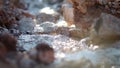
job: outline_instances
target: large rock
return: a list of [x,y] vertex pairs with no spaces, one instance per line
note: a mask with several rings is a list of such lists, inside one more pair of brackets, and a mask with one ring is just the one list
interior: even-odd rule
[[104,13],[102,13],[100,17],[96,20],[92,27],[91,32],[91,38],[93,43],[98,44],[104,44],[113,43],[119,40],[120,40],[120,19],[112,15]]
[[[64,10],[64,14],[65,12],[64,16],[65,20],[69,23],[68,24],[71,22],[75,24],[78,29],[79,27],[84,34],[84,32],[88,32],[87,34],[89,34],[90,29],[95,20],[100,17],[100,16],[102,12],[110,14],[115,16],[119,18],[120,16],[120,9],[119,11],[120,6],[119,5],[119,1],[117,0],[112,1],[108,0],[90,0],[92,1],[88,0],[67,0],[65,1],[67,5],[67,8],[65,5]],[[68,7],[69,5],[67,3],[71,4],[72,6],[73,7]],[[65,11],[72,11],[67,13],[68,12]],[[70,10],[73,9],[73,11]],[[88,35],[84,35],[86,36]]]
[[89,3],[84,0],[67,0],[65,4],[65,7],[63,4],[64,16],[64,17],[67,22],[67,23],[71,25],[71,24],[75,24],[76,28],[77,28],[82,31],[79,31],[82,33],[78,35],[81,35],[85,37],[89,35],[89,31],[92,24],[95,18],[99,17],[101,11],[97,8],[92,6],[95,4],[93,3],[94,4],[90,3],[91,5],[90,6],[87,4],[85,3]]
[[[84,30],[88,30],[91,25],[91,23],[92,23],[94,18],[98,17],[100,13],[100,9],[99,11],[96,7],[93,7],[94,3],[93,1],[93,6],[91,2],[90,5],[85,3],[89,3],[87,1],[83,0],[67,0],[68,3],[71,4],[72,8],[71,6],[71,12],[72,10],[71,14],[70,12],[68,13],[72,15],[72,19],[71,16],[65,15],[65,17],[64,15],[65,19],[69,18],[73,20],[73,22],[76,26],[76,27],[81,29]],[[70,11],[69,8],[66,10]]]

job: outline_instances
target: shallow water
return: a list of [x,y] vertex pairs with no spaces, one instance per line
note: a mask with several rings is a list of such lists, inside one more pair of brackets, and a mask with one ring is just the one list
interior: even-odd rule
[[[85,38],[80,40],[76,40],[66,36],[62,35],[58,35],[42,34],[34,34],[32,35],[23,35],[19,36],[18,40],[19,44],[19,46],[21,46],[26,50],[28,50],[34,47],[35,47],[36,44],[44,42],[50,44],[52,48],[53,47],[55,51],[55,55],[56,59],[54,63],[56,67],[57,68],[120,68],[120,51],[119,46],[120,42],[118,42],[114,44],[108,45],[111,47],[108,47],[102,48],[98,46],[88,45],[86,44],[86,40],[90,38]],[[42,9],[40,8],[47,7],[48,7],[45,3],[43,6],[42,2],[42,0],[38,0],[34,1],[30,0],[26,0],[27,3],[30,3],[29,8],[29,10],[28,11],[33,14],[37,14]],[[37,6],[35,5],[40,6],[42,5],[43,7],[35,7]],[[48,6],[53,8],[55,6]],[[119,47],[114,47],[114,46],[118,46]],[[62,25],[62,22],[61,23]]]
[[[86,45],[85,47],[85,41],[82,41],[86,39],[84,39],[80,40],[80,41],[72,39],[68,37],[61,35],[50,35],[44,34],[42,35],[22,35],[19,37],[19,41],[20,45],[21,45],[25,44],[24,45],[23,47],[27,50],[28,50],[33,47],[35,47],[36,44],[44,42],[50,44],[55,50],[55,55],[56,59],[55,63],[58,67],[60,64],[60,68],[61,66],[63,67],[67,65],[68,65],[68,68],[71,64],[72,63],[70,62],[75,63],[71,66],[78,65],[79,68],[79,64],[83,63],[86,66],[86,64],[91,64],[92,66],[105,66],[105,68],[107,68],[106,65],[108,66],[112,65],[110,66],[119,66],[120,64],[120,52],[119,48],[109,47],[105,48],[101,48],[97,47],[95,49],[91,47],[91,48]],[[85,68],[85,67],[81,67],[84,68]],[[99,67],[101,68],[103,67]],[[63,64],[64,63],[66,64]]]

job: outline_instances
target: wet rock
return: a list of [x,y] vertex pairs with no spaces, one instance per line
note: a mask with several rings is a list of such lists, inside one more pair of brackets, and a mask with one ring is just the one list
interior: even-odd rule
[[0,28],[0,33],[7,32],[9,32],[9,30],[5,28],[1,27]]
[[28,18],[22,18],[19,22],[18,26],[19,25],[18,27],[21,33],[26,33],[28,32],[32,33],[34,29],[35,25],[34,21],[32,20],[34,19]]
[[93,29],[91,31],[91,36],[93,43],[100,44],[105,43],[103,44],[107,43],[105,44],[109,43],[113,43],[120,40],[119,36],[120,38],[120,26],[119,28],[120,24],[120,19],[116,17],[109,14],[103,13],[102,13],[100,17],[101,18],[99,18],[96,20],[94,26],[93,24]]
[[10,29],[9,32],[15,36],[19,36],[21,34],[19,30],[15,29]]
[[41,24],[40,23],[40,28],[41,26],[44,30],[44,33],[49,33],[55,31],[56,27],[54,23],[50,22],[46,22]]
[[77,38],[80,39],[83,37],[84,37],[85,34],[82,33],[80,29],[72,28],[74,29],[71,29],[69,30],[70,34],[69,36],[73,38]]
[[4,32],[13,34],[15,36],[19,36],[20,34],[19,30],[15,29],[5,29],[7,28],[0,27],[0,33],[4,33]]
[[[80,1],[74,0],[75,1],[71,0],[68,0],[68,2],[73,2],[69,4],[72,4],[73,12],[70,13],[73,14],[73,19],[72,17],[74,24],[75,24],[78,29],[79,27],[82,31],[86,30],[90,30],[88,29],[90,28],[94,18],[98,18],[96,17],[99,16],[100,10],[99,12],[98,8],[92,7],[92,5],[89,6],[88,4],[84,4],[88,2],[84,0],[83,1],[79,0]],[[97,13],[95,12],[93,11],[97,11]],[[93,3],[94,3],[94,2],[93,1]]]
[[57,27],[68,27],[68,26],[67,22],[62,19],[58,20],[58,22],[56,24]]
[[67,27],[58,27],[56,30],[56,34],[61,34],[62,35],[69,36],[69,28]]
[[59,14],[51,14],[41,13],[37,15],[36,18],[38,22],[37,23],[39,24],[45,22],[55,22],[53,23],[57,22],[57,21],[59,18]]
[[33,32],[36,34],[40,34],[44,33],[44,29],[41,27],[39,26],[41,25],[36,25]]
[[70,3],[65,1],[63,5],[62,4],[63,15],[66,22],[67,22],[69,26],[73,24],[74,22],[74,18],[73,20],[74,16],[73,12],[74,8],[72,7],[72,3],[71,5]]
[[47,34],[55,32],[56,28],[55,24],[51,22],[44,22],[39,25],[36,25],[36,26],[34,30],[35,33],[43,33]]
[[[67,14],[66,13],[68,12],[63,11],[65,12],[64,19],[65,17],[65,20],[69,23],[67,24],[72,24],[70,23],[75,24],[76,28],[80,30],[81,30],[81,34],[85,36],[84,37],[88,36],[89,35],[89,31],[92,24],[95,18],[99,17],[100,11],[98,8],[94,7],[92,6],[94,5],[90,5],[90,7],[87,3],[86,5],[87,1],[83,0],[82,1],[80,0],[66,0],[66,4],[69,3],[66,7],[67,7],[68,5],[68,9],[66,8],[67,11],[69,9],[72,11]],[[95,11],[97,12],[94,12]]]
[[[67,3],[72,4],[73,12],[71,12],[72,15],[73,13],[73,18],[71,18],[71,16],[67,16],[70,15],[70,13],[67,15],[67,14],[64,16],[66,20],[67,19],[69,19],[72,20],[74,24],[75,24],[78,29],[79,27],[84,34],[84,31],[86,35],[86,31],[87,32],[89,32],[87,34],[89,34],[90,29],[92,24],[93,24],[95,19],[100,17],[101,13],[103,12],[111,14],[119,18],[119,9],[117,8],[119,8],[118,4],[119,2],[115,0],[116,1],[104,0],[105,1],[101,0],[95,0],[97,1],[93,0],[91,1],[81,0],[67,0],[67,1],[66,5]],[[68,20],[68,24],[69,22],[69,20]],[[65,10],[64,12],[66,12]]]

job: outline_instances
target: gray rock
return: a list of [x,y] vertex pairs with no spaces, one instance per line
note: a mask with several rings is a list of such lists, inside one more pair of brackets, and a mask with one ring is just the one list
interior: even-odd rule
[[42,27],[44,31],[44,33],[50,33],[54,31],[55,31],[56,27],[54,23],[50,22],[45,22],[41,24],[40,23],[40,27]]
[[[41,10],[41,13],[36,16],[37,22],[38,24],[41,24],[41,23],[49,21],[48,22],[53,22],[56,23],[59,18],[60,15],[57,13],[55,11],[49,8],[43,8],[43,10]],[[51,14],[49,14],[49,12],[51,12]],[[52,13],[52,11],[54,12]],[[47,12],[46,12],[47,11]],[[47,14],[48,13],[48,14]]]
[[29,32],[33,32],[35,25],[34,21],[30,18],[24,18],[20,20],[19,23],[19,28],[20,32],[24,33]]
[[62,35],[69,36],[69,28],[67,27],[58,27],[56,30],[56,34],[61,34]]
[[120,19],[116,17],[109,14],[103,13],[102,13],[100,17],[96,20],[92,27],[91,32],[91,38],[93,42],[98,44],[107,43],[112,43],[117,41],[120,40]]
[[0,28],[0,33],[5,32],[9,32],[8,29],[1,27]]

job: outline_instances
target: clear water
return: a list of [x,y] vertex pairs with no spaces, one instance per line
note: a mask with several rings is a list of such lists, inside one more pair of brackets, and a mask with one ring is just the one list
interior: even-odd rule
[[[36,44],[43,42],[45,42],[51,45],[55,50],[55,55],[56,59],[54,65],[55,63],[56,68],[120,68],[120,51],[119,47],[111,47],[101,48],[98,46],[93,46],[92,44],[89,46],[85,43],[88,38],[83,39],[79,40],[75,40],[66,36],[60,35],[56,35],[40,34],[42,35],[36,34],[38,35],[23,35],[19,36],[18,40],[19,42],[19,46],[23,46],[26,50],[30,50],[28,49],[35,47]],[[35,1],[29,0],[24,0],[28,3],[30,3],[29,8],[29,10],[28,11],[33,14],[35,14],[39,13],[40,10],[44,7],[47,7],[48,7],[47,4],[42,5],[42,0],[33,0]],[[120,42],[116,42],[118,43],[112,44],[109,46],[119,46]],[[42,7],[38,7],[41,5],[44,6]],[[53,6],[55,5],[51,6],[50,7],[55,7]],[[36,6],[37,4],[37,8]],[[62,25],[62,22],[61,23]]]

